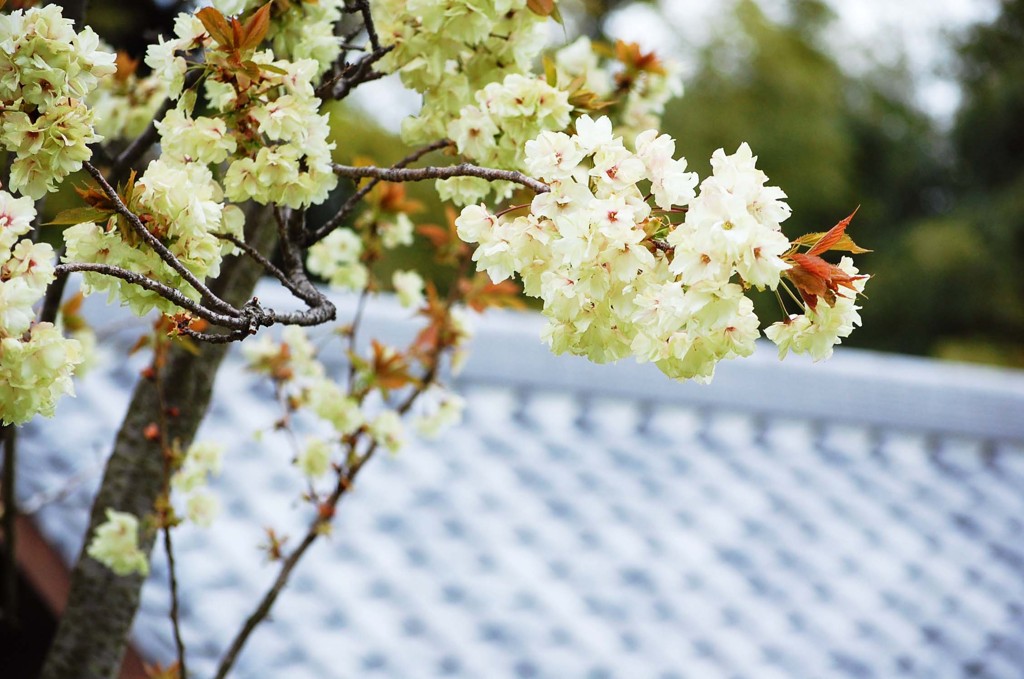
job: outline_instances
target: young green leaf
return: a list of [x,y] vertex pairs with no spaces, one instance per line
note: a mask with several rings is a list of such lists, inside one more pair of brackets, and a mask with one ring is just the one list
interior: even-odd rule
[[53,220],[44,224],[44,226],[55,225],[74,225],[89,222],[97,222],[106,220],[115,212],[111,210],[93,207],[78,207],[64,210],[58,213]]

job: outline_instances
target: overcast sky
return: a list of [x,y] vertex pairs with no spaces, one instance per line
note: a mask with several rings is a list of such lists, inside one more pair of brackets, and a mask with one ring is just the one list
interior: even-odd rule
[[[890,63],[904,53],[911,67],[921,81],[920,102],[923,107],[941,120],[947,120],[958,102],[956,87],[941,73],[941,65],[948,52],[946,36],[961,30],[969,24],[992,19],[998,10],[998,0],[828,0],[838,17],[831,39],[841,63],[852,73],[870,67],[873,62]],[[684,56],[705,40],[713,19],[733,4],[725,0],[658,0],[656,7],[637,5],[616,13],[609,21],[610,31],[618,37],[639,42]],[[784,0],[758,0],[768,16],[779,17]]]

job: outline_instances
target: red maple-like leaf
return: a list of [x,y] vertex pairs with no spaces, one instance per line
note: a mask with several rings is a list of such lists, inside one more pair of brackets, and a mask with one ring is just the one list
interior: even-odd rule
[[824,299],[829,306],[833,306],[840,286],[856,291],[854,281],[867,277],[862,275],[850,275],[839,267],[824,260],[816,255],[804,253],[797,253],[789,256],[793,266],[785,272],[786,277],[794,283],[808,307],[815,310],[819,298]]
[[842,240],[846,229],[859,209],[859,205],[849,216],[842,220],[826,233],[807,251],[806,255],[818,255],[830,250]]

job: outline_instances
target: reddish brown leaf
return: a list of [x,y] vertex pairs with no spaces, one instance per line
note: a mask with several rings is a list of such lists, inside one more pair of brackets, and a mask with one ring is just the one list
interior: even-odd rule
[[521,290],[519,285],[510,280],[506,280],[499,283],[492,283],[486,274],[478,273],[471,281],[460,280],[458,284],[465,303],[479,313],[490,307],[525,309],[525,304],[519,295]]
[[115,65],[116,69],[115,78],[122,83],[128,80],[128,78],[136,73],[140,61],[131,57],[127,52],[122,51],[118,51],[115,58]]
[[373,353],[372,370],[377,385],[386,390],[401,388],[412,383],[416,380],[409,372],[409,366],[404,354],[389,349],[384,345],[373,339],[372,344]]
[[441,249],[448,245],[451,241],[451,236],[449,230],[436,224],[422,224],[417,227],[417,232],[428,240],[436,249]]
[[[841,237],[830,249],[830,251],[844,251],[853,254],[863,254],[871,251],[856,244],[848,234],[844,233]],[[818,243],[826,234],[825,232],[808,233],[792,241],[793,245],[810,247]]]
[[158,663],[153,665],[143,663],[143,669],[147,679],[179,679],[180,673],[178,662],[175,662],[165,667]]
[[418,333],[411,346],[410,352],[421,358],[429,355],[439,348],[441,336],[440,326],[437,322],[433,322]]
[[832,265],[818,256],[807,253],[796,253],[790,257],[796,265],[817,278],[828,279]]
[[232,34],[231,27],[227,20],[221,12],[212,7],[206,7],[195,14],[200,20],[213,40],[223,47],[228,47],[231,43],[231,38]]
[[84,295],[80,290],[67,300],[61,307],[61,311],[62,315],[71,315],[78,314],[81,309],[84,299]]
[[615,44],[615,58],[629,69],[636,71],[644,71],[661,74],[665,73],[664,66],[654,52],[644,52],[638,43],[631,43],[620,40]]
[[811,255],[817,255],[828,251],[841,240],[845,231],[852,219],[859,209],[859,205],[849,216],[839,222],[822,237],[806,254]]
[[794,283],[802,297],[811,309],[816,309],[818,297],[824,299],[829,306],[833,306],[839,286],[857,290],[853,282],[866,276],[852,276],[837,266],[829,263],[817,256],[803,253],[798,253],[789,256],[793,266],[783,274]]
[[151,339],[150,335],[141,335],[132,346],[128,350],[128,355],[130,356],[151,345]]
[[372,190],[367,202],[379,208],[382,212],[391,213],[403,212],[409,214],[421,212],[424,208],[421,202],[407,198],[405,185],[400,183],[381,182]]
[[283,550],[283,546],[288,540],[287,536],[278,536],[274,529],[269,527],[264,528],[267,538],[267,542],[262,547],[265,551],[269,561],[276,561],[282,559],[284,555]]
[[527,6],[529,10],[538,15],[546,17],[551,15],[555,10],[555,0],[527,0]]
[[238,19],[233,17],[230,21],[231,35],[231,45],[232,50],[237,51],[239,50],[244,38],[242,24]]
[[272,2],[267,2],[251,16],[245,23],[242,31],[244,35],[239,47],[242,50],[255,49],[261,44],[266,36],[270,23],[270,13]]

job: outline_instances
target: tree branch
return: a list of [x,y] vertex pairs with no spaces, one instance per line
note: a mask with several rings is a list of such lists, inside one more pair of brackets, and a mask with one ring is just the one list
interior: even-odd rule
[[115,277],[156,293],[176,305],[213,324],[235,329],[245,328],[248,324],[238,316],[227,316],[208,309],[186,296],[178,290],[133,271],[112,265],[96,263],[76,262],[58,264],[55,270],[57,275],[64,275],[75,272],[90,272]]
[[179,679],[187,679],[186,657],[185,648],[181,632],[179,616],[179,600],[176,567],[171,535],[171,526],[167,525],[162,528],[164,546],[168,562],[168,574],[171,603],[170,616],[178,661]]
[[387,46],[363,56],[354,63],[345,65],[338,74],[322,83],[316,90],[315,94],[322,99],[329,98],[336,100],[341,100],[347,97],[350,92],[361,84],[385,77],[388,74],[372,70],[371,66],[394,48],[391,46]]
[[547,193],[550,189],[547,185],[520,172],[481,167],[468,163],[461,163],[453,166],[417,168],[383,168],[372,166],[349,166],[334,164],[333,171],[340,176],[358,178],[372,177],[391,182],[421,181],[431,179],[445,179],[457,177],[476,177],[491,181],[507,181],[519,184],[532,190],[536,193]]
[[[373,178],[349,197],[336,214],[314,232],[306,237],[305,245],[310,245],[320,240],[344,222],[368,193],[383,180],[379,178]],[[441,139],[412,152],[391,167],[396,168],[403,168],[413,163],[429,153],[446,148],[453,144],[449,139]]]
[[261,265],[263,269],[274,277],[287,289],[295,296],[305,302],[312,304],[314,301],[308,298],[308,292],[302,290],[280,269],[276,266],[268,259],[247,243],[231,235],[225,234],[217,234],[218,238],[230,242],[241,250],[248,256]]
[[316,90],[316,95],[322,99],[329,97],[339,101],[344,98],[360,84],[384,77],[384,73],[371,70],[372,65],[393,49],[393,46],[381,46],[368,1],[364,0],[356,0],[346,4],[345,11],[349,13],[360,13],[364,25],[343,39],[342,60],[345,52],[353,48],[347,45],[364,29],[367,34],[370,52],[351,64],[336,64],[333,70],[337,72],[330,78],[325,80]]
[[368,0],[359,0],[353,5],[362,15],[365,30],[367,31],[368,39],[373,50],[380,50],[381,46],[378,37],[374,24]]

